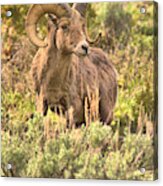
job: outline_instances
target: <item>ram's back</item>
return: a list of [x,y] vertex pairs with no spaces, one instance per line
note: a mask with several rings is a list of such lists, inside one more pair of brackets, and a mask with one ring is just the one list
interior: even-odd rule
[[100,93],[103,98],[106,99],[106,102],[109,98],[109,101],[112,106],[115,104],[117,96],[117,74],[116,70],[113,65],[109,60],[106,54],[99,48],[91,48],[91,51],[89,56],[90,60],[96,67],[98,72],[99,86]]

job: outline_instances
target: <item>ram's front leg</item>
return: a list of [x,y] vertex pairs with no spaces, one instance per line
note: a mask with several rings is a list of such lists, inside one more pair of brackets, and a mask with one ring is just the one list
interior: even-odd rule
[[37,94],[36,101],[36,105],[37,113],[38,111],[41,115],[45,116],[47,114],[48,108],[48,104],[47,100],[42,92],[42,90],[38,96]]

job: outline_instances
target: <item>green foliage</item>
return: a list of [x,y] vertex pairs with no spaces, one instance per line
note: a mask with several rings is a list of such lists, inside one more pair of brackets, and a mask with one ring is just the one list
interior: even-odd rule
[[[154,68],[153,36],[155,29],[153,21],[153,3],[146,2],[128,3],[94,3],[89,6],[87,13],[87,20],[89,35],[93,38],[97,33],[97,31],[101,31],[103,36],[98,45],[107,53],[109,58],[113,63],[117,70],[118,76],[118,98],[114,113],[114,119],[110,126],[102,125],[99,121],[91,123],[88,127],[84,125],[79,128],[67,128],[65,119],[49,111],[47,117],[43,117],[36,113],[35,102],[35,98],[29,73],[32,59],[37,49],[27,40],[24,25],[26,16],[29,6],[19,5],[14,6],[6,5],[2,7],[2,36],[3,40],[2,57],[2,106],[1,110],[2,118],[2,176],[37,177],[72,178],[117,179],[153,180],[155,171],[153,159],[154,153],[153,140],[154,134],[154,90],[153,86],[154,78],[153,74]],[[47,23],[45,17],[40,22],[39,33],[42,38],[45,35]],[[14,14],[11,18],[6,18],[5,14],[7,10],[11,10]],[[140,8],[142,6],[146,8],[146,14],[140,14]],[[7,171],[6,164],[12,164],[12,169]],[[146,170],[145,175],[139,171],[143,166]]]
[[[61,127],[59,122],[57,124],[54,116],[52,120],[49,114],[45,119],[34,112],[34,116],[23,123],[19,121],[16,126],[14,122],[13,128],[2,134],[2,168],[4,176],[32,177],[77,178],[82,178],[111,179],[152,179],[150,172],[153,168],[153,164],[152,160],[153,154],[153,150],[151,138],[147,134],[142,135],[130,134],[126,133],[123,137],[123,141],[120,145],[116,143],[119,142],[119,137],[117,134],[118,130],[114,133],[111,127],[103,125],[98,122],[92,123],[87,127],[83,125],[81,129],[69,129]],[[5,169],[8,162],[13,166],[12,171]],[[139,170],[142,166],[146,168],[146,173],[142,174]],[[51,128],[53,131],[52,137],[50,134]],[[17,129],[17,125],[19,125],[19,130]],[[6,131],[6,125],[3,130]],[[47,137],[47,132],[50,136],[50,137]],[[48,131],[46,130],[48,125]]]

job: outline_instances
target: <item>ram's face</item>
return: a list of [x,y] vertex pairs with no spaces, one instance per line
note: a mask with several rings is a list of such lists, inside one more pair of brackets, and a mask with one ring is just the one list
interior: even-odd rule
[[85,32],[84,31],[85,25],[85,21],[80,15],[78,12],[74,12],[71,17],[72,18],[64,18],[60,19],[58,25],[56,29],[56,47],[64,53],[70,54],[73,53],[80,56],[84,56],[88,54],[89,50],[89,46],[86,40]]

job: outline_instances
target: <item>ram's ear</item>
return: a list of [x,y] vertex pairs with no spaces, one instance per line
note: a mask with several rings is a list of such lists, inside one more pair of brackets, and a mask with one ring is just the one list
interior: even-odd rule
[[57,24],[57,17],[56,16],[52,14],[48,14],[48,18],[49,22],[53,23],[54,25]]
[[52,14],[48,14],[48,32],[46,41],[47,41],[49,48],[55,47],[55,43],[56,37],[55,38],[57,28],[57,24],[58,20],[56,16]]
[[72,7],[74,9],[75,9],[80,13],[82,17],[85,17],[86,13],[86,11],[88,3],[74,3]]
[[52,29],[50,28],[55,28],[57,24],[57,17],[56,16],[52,14],[48,14],[48,30]]

